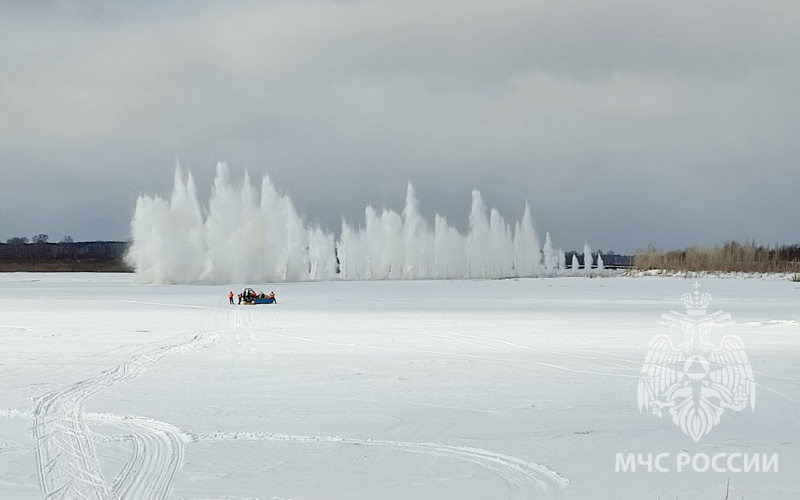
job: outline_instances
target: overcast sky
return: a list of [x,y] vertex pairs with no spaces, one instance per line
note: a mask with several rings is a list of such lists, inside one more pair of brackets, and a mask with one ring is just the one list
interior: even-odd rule
[[192,171],[202,192],[208,195],[216,161],[226,161],[234,172],[269,173],[278,188],[290,194],[302,213],[336,231],[341,217],[362,223],[365,204],[401,209],[407,181],[414,182],[424,214],[443,213],[464,229],[473,187],[508,219],[518,219],[528,199],[540,234],[547,230],[564,250],[584,246],[626,252],[649,245],[666,248],[752,238],[763,243],[800,242],[800,3],[795,1],[437,0],[168,2],[0,0],[0,239],[46,232],[55,241],[68,234],[77,239],[127,239],[136,197],[141,194],[169,194],[176,156]]

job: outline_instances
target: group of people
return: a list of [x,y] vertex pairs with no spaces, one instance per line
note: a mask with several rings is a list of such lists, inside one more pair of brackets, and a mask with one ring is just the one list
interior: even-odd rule
[[[275,300],[275,294],[272,290],[269,295],[263,293],[257,294],[253,289],[249,289],[245,292],[249,295],[245,296],[242,292],[238,294],[238,304],[241,304],[243,299],[247,301],[252,301],[256,298],[265,298]],[[234,294],[230,290],[228,296],[230,304],[234,305]]]

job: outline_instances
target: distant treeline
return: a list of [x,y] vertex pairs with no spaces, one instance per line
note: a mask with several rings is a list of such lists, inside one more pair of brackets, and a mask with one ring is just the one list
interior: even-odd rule
[[663,252],[652,248],[636,252],[634,256],[634,268],[640,270],[660,269],[672,271],[707,271],[740,272],[800,272],[800,244],[771,247],[756,244],[755,242],[742,243],[730,241],[720,245],[709,247],[692,246],[686,249]]
[[74,242],[68,237],[58,243],[48,243],[46,235],[37,235],[31,242],[26,238],[11,238],[4,244],[0,242],[0,272],[15,272],[19,271],[42,272],[132,272],[131,268],[124,263],[122,259],[129,243],[100,241],[88,242]]

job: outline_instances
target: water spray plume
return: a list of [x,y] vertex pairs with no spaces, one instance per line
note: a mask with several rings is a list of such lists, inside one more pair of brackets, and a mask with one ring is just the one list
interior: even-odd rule
[[233,182],[226,164],[219,162],[207,210],[201,205],[191,173],[185,174],[176,166],[173,191],[169,202],[157,196],[142,196],[137,199],[132,225],[132,244],[126,256],[127,262],[134,267],[140,281],[152,283],[247,283],[308,280],[433,279],[530,277],[557,274],[566,269],[565,253],[555,248],[548,232],[542,249],[527,202],[521,219],[510,227],[496,209],[488,210],[479,191],[473,190],[468,233],[464,235],[450,225],[444,216],[436,215],[432,225],[421,215],[413,186],[408,184],[404,210],[400,213],[366,207],[364,227],[356,227],[343,220],[339,238],[302,218],[289,197],[277,191],[267,176],[262,179],[260,190],[255,189],[247,172],[239,185]]

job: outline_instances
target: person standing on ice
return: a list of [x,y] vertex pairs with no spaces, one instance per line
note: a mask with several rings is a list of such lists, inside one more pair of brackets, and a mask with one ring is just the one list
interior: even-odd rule
[[241,294],[240,292],[238,295],[238,304],[241,305],[242,300],[243,296],[242,292]]
[[233,292],[231,291],[230,290],[228,295],[230,304],[232,305],[234,304],[233,297]]

